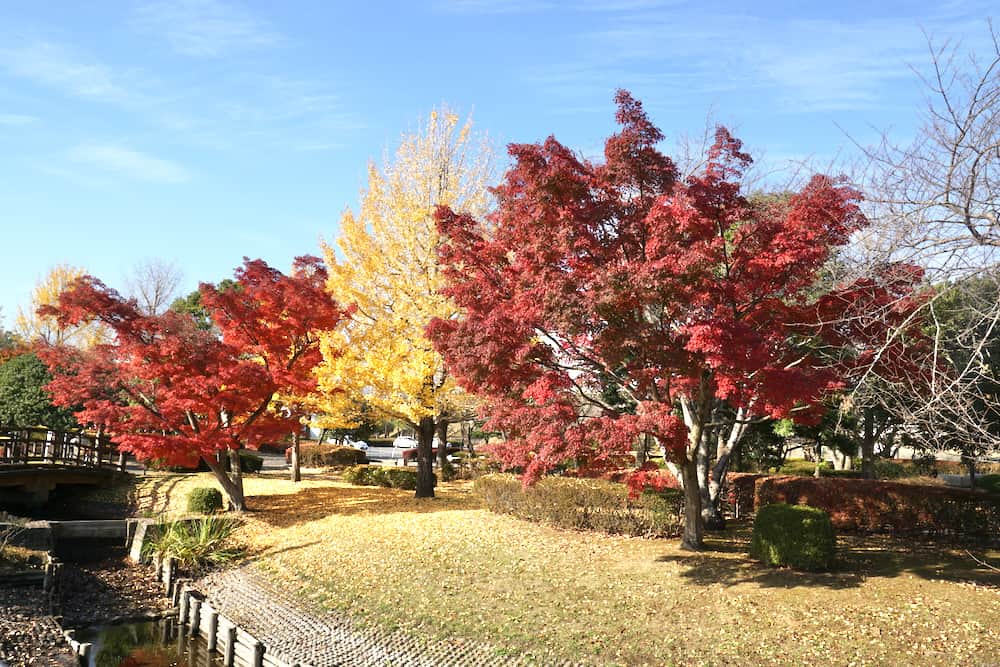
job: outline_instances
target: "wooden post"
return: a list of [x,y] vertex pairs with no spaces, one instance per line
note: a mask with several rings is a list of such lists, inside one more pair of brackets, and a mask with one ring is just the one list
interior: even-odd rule
[[190,592],[185,585],[180,595],[180,605],[178,619],[180,624],[185,625],[189,622],[189,618]]
[[175,605],[177,601],[176,596],[173,596],[173,592],[172,588],[174,583],[173,580],[173,559],[168,556],[163,560],[161,565],[162,569],[162,580],[168,595],[172,596]]
[[231,626],[227,628],[226,635],[226,642],[224,655],[223,657],[224,667],[233,667],[234,663],[235,655],[236,635],[237,631],[235,626]]
[[209,652],[215,651],[217,649],[218,641],[217,632],[218,634],[218,613],[214,609],[210,609],[206,625],[205,632],[207,639],[207,648]]
[[190,603],[191,607],[190,620],[190,633],[192,637],[196,637],[198,635],[200,622],[200,616],[202,601],[196,597],[192,597]]

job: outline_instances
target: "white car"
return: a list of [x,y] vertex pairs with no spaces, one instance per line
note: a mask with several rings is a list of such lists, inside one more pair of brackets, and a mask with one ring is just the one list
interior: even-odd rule
[[400,435],[393,440],[393,448],[410,449],[418,447],[418,442],[412,437],[404,435]]
[[352,447],[359,450],[366,451],[370,448],[367,442],[362,440],[355,440],[352,436],[346,435],[342,440],[343,445],[346,446]]

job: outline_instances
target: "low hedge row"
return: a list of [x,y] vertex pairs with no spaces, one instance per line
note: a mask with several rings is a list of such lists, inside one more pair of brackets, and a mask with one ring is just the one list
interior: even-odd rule
[[[367,462],[367,457],[364,451],[349,447],[334,445],[320,444],[320,445],[300,446],[300,465],[307,467],[339,467],[360,465]],[[286,461],[290,462],[292,451],[290,447],[285,453]]]
[[528,520],[542,522],[566,528],[591,530],[634,536],[675,536],[680,534],[683,499],[681,492],[672,489],[659,492],[647,491],[635,498],[630,498],[628,488],[623,484],[602,480],[547,476],[525,490],[517,477],[507,474],[488,474],[475,479],[474,490],[487,508],[494,512],[510,514]]
[[764,477],[755,481],[754,507],[759,511],[770,504],[784,503],[817,507],[829,513],[834,526],[838,530],[908,534],[959,535],[976,538],[992,538],[1000,533],[1000,496],[967,490],[935,486],[852,479],[793,477]]
[[390,466],[370,465],[359,465],[347,469],[344,474],[344,478],[350,483],[361,486],[378,486],[408,490],[415,490],[417,483],[417,473],[416,469]]
[[755,511],[755,486],[757,481],[768,476],[762,473],[728,473],[726,477],[727,493],[725,497],[729,511],[735,518],[740,518]]

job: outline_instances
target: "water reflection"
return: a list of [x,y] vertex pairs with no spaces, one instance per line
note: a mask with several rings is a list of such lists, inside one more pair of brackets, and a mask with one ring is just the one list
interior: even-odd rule
[[185,665],[189,667],[221,667],[223,663],[217,653],[209,652],[203,638],[189,638],[186,627],[179,627],[173,619],[165,619],[160,621],[132,624],[101,626],[76,630],[75,638],[79,641],[92,643],[93,647],[87,667],[168,667]]

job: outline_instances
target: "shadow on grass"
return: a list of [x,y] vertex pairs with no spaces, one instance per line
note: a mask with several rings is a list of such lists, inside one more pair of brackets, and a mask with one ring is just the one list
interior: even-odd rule
[[149,487],[143,498],[137,498],[137,509],[139,513],[154,514],[165,512],[170,506],[175,487],[189,474],[181,473],[174,473],[156,479]]
[[455,509],[452,504],[436,499],[415,499],[412,491],[374,487],[337,486],[331,487],[305,488],[294,494],[258,496],[250,496],[247,500],[253,516],[272,526],[283,528],[318,520],[330,515],[385,514],[406,512],[415,513],[427,513]]
[[[869,578],[891,578],[908,575],[928,580],[970,583],[1000,588],[1000,573],[978,563],[963,549],[935,543],[885,535],[838,535],[837,558],[830,572],[816,573],[766,566],[748,557],[751,523],[732,524],[726,531],[705,535],[706,550],[700,553],[682,552],[660,556],[657,561],[681,566],[680,576],[698,584],[717,584],[728,586],[750,583],[766,588],[822,587],[832,589],[846,589],[859,587]],[[1000,554],[972,548],[972,552],[983,562],[996,561]]]

